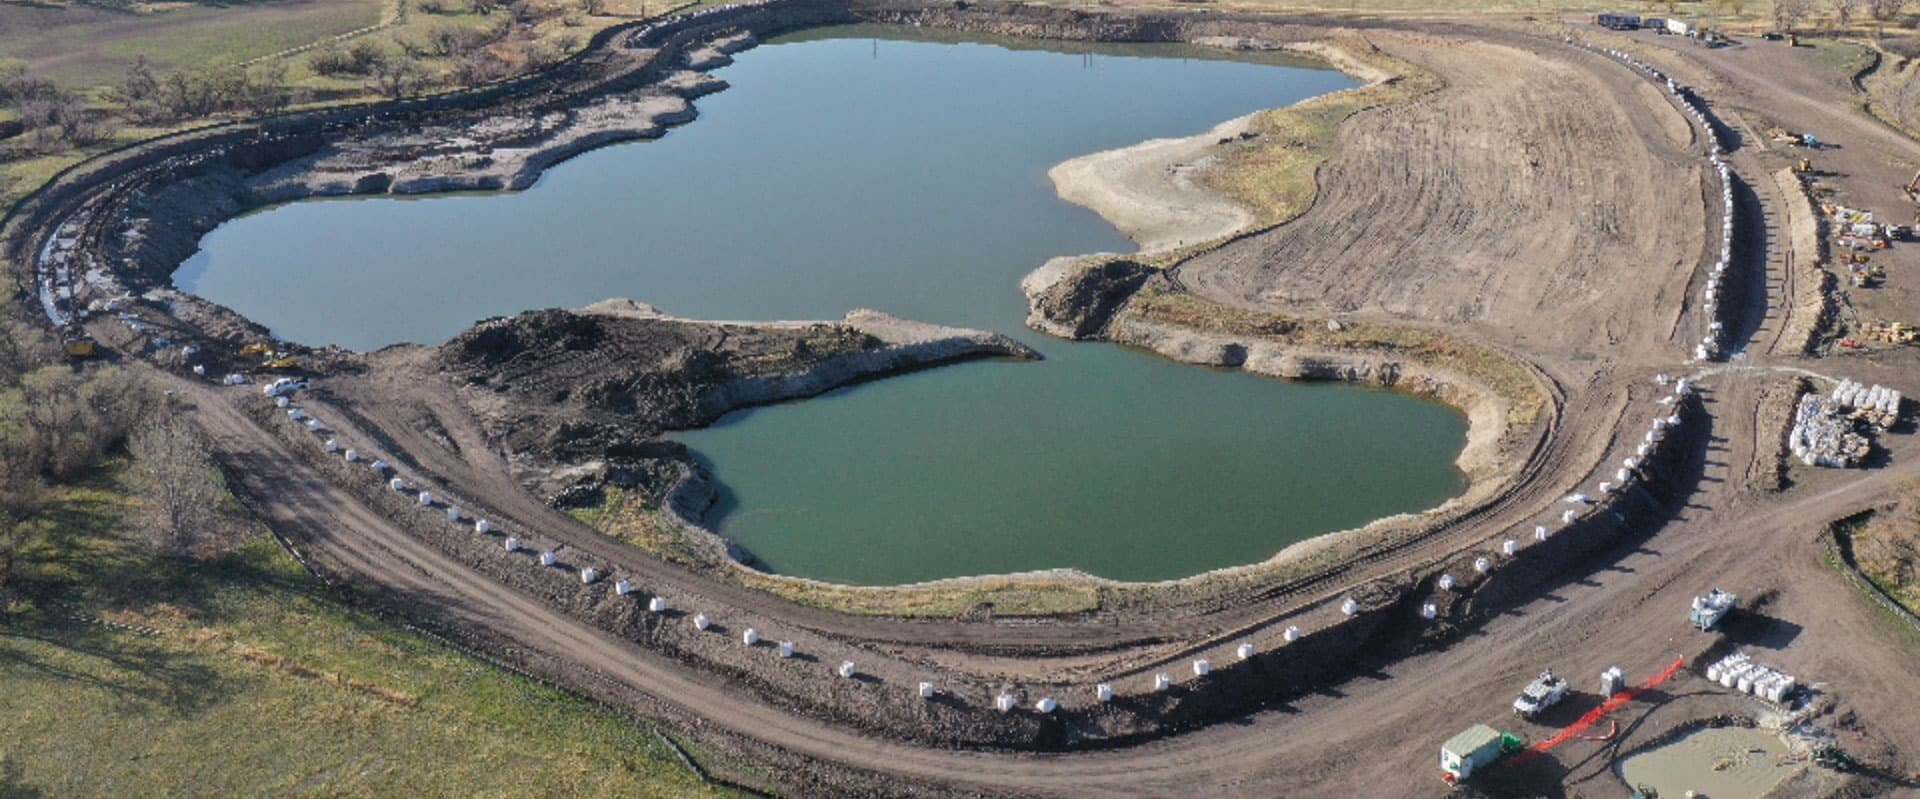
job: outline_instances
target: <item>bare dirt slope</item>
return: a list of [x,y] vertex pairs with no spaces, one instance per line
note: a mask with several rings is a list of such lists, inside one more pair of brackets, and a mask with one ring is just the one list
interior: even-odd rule
[[1364,112],[1345,123],[1334,155],[1319,171],[1320,196],[1311,210],[1294,222],[1182,265],[1177,274],[1189,289],[1208,299],[1267,310],[1370,315],[1475,328],[1497,340],[1522,342],[1532,353],[1585,352],[1670,331],[1647,317],[1679,312],[1687,277],[1702,255],[1706,225],[1697,155],[1674,142],[1670,123],[1655,114],[1680,116],[1671,106],[1652,108],[1641,95],[1644,78],[1573,49],[1531,49],[1487,41],[1421,41],[1417,47],[1400,36],[1370,34],[1384,50],[1444,74],[1448,88],[1407,104]]

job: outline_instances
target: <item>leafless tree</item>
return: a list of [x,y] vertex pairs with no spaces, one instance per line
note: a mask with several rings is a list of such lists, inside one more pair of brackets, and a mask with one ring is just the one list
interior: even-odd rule
[[135,458],[134,466],[144,501],[141,525],[155,549],[162,555],[184,559],[192,556],[199,546],[210,540],[224,490],[204,440],[191,425],[172,410],[158,413],[134,433],[128,445]]
[[1834,27],[1838,29],[1846,29],[1854,19],[1860,0],[1829,0],[1832,6]]
[[371,87],[384,96],[391,98],[398,98],[416,93],[426,86],[428,78],[426,71],[413,56],[402,52],[387,55],[374,64],[369,73]]
[[1901,13],[1907,4],[1907,0],[1869,0],[1868,7],[1869,13],[1875,20],[1884,21],[1889,20]]
[[1813,0],[1775,0],[1773,7],[1773,14],[1776,28],[1784,32],[1792,32],[1812,12]]

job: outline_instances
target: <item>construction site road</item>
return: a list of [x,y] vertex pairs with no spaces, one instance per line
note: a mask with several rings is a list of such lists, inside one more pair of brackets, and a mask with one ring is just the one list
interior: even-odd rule
[[1848,704],[1878,733],[1892,740],[1920,741],[1920,719],[1900,711],[1900,693],[1911,688],[1912,643],[1901,640],[1819,559],[1813,533],[1840,508],[1866,506],[1901,476],[1920,474],[1920,460],[1902,457],[1893,469],[1774,505],[1748,503],[1730,464],[1745,462],[1725,444],[1752,439],[1753,430],[1717,430],[1700,493],[1661,531],[1596,561],[1597,571],[1573,576],[1540,598],[1491,621],[1460,644],[1391,664],[1280,708],[1253,713],[1243,720],[1116,751],[1057,755],[975,753],[929,750],[856,734],[837,726],[772,708],[722,678],[693,670],[567,616],[534,598],[516,594],[431,549],[321,476],[231,405],[227,392],[180,380],[175,389],[191,402],[242,493],[268,524],[331,566],[402,597],[425,614],[480,629],[538,651],[560,653],[572,665],[669,703],[707,727],[779,748],[827,769],[853,769],[944,789],[1071,795],[1164,795],[1178,791],[1234,790],[1252,793],[1418,795],[1434,787],[1433,746],[1453,729],[1503,716],[1511,691],[1541,662],[1561,667],[1620,665],[1642,675],[1676,656],[1695,656],[1707,645],[1684,626],[1684,611],[1701,578],[1779,596],[1775,612],[1798,633],[1775,660],[1814,681],[1846,684]]
[[[1447,329],[1531,357],[1556,385],[1559,414],[1515,489],[1420,549],[1366,562],[1306,587],[1260,586],[1157,619],[1150,611],[1011,623],[862,617],[813,608],[665,562],[583,526],[528,493],[446,386],[364,373],[314,392],[306,407],[401,454],[416,476],[489,501],[484,510],[739,622],[811,635],[823,652],[867,648],[887,667],[928,663],[969,675],[1039,674],[1090,653],[1136,668],[1221,644],[1224,636],[1313,608],[1362,581],[1450,556],[1543,512],[1637,434],[1633,391],[1660,370],[1699,379],[1704,446],[1687,460],[1667,517],[1620,532],[1614,543],[1448,641],[1396,660],[1352,663],[1316,690],[1224,721],[1128,745],[1063,754],[925,747],[770,702],[741,671],[683,661],[597,625],[448,551],[330,473],[302,445],[261,423],[257,388],[224,388],[156,371],[206,430],[234,490],[282,540],[380,603],[530,672],[681,727],[714,749],[762,765],[769,788],[797,794],[1270,795],[1412,796],[1440,792],[1435,746],[1472,723],[1489,723],[1540,738],[1599,702],[1590,688],[1609,665],[1643,678],[1681,657],[1691,662],[1729,643],[1686,625],[1688,600],[1714,586],[1754,598],[1729,642],[1757,650],[1833,704],[1849,750],[1888,766],[1891,784],[1912,786],[1920,719],[1911,699],[1916,646],[1830,568],[1821,538],[1830,520],[1882,503],[1920,470],[1913,436],[1885,436],[1886,465],[1867,471],[1807,472],[1785,493],[1754,485],[1755,464],[1779,461],[1779,431],[1758,410],[1783,379],[1812,370],[1914,390],[1915,358],[1903,353],[1831,363],[1781,355],[1788,286],[1779,192],[1766,189],[1773,164],[1743,146],[1730,147],[1749,221],[1735,225],[1733,271],[1745,277],[1730,364],[1686,363],[1681,329],[1704,326],[1689,305],[1717,226],[1718,191],[1704,185],[1700,137],[1642,75],[1600,53],[1503,29],[1472,37],[1380,32],[1382,49],[1447,75],[1448,87],[1409,104],[1356,114],[1320,177],[1321,202],[1296,223],[1241,240],[1179,268],[1183,284],[1212,301],[1280,313],[1298,309]],[[1641,723],[1672,701],[1710,714],[1756,716],[1769,709],[1686,673],[1614,716],[1629,732],[1612,742],[1573,742],[1523,768],[1490,771],[1488,780],[1519,793],[1617,796],[1616,756],[1659,736],[1661,725]],[[1510,718],[1513,693],[1544,666],[1574,678],[1574,697],[1534,723]],[[1691,52],[1672,57],[1745,103],[1765,103],[1762,66],[1734,68],[1721,80]],[[455,446],[444,446],[408,415],[425,411]],[[1886,136],[1852,124],[1833,137],[1852,150],[1848,135]],[[1874,144],[1916,153],[1911,142]]]

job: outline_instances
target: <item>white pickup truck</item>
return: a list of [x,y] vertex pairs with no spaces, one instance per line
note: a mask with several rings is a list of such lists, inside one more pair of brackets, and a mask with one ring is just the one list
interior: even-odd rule
[[1539,712],[1559,702],[1565,695],[1568,689],[1568,682],[1563,678],[1557,677],[1551,670],[1547,670],[1523,689],[1520,695],[1513,704],[1514,712],[1522,718],[1531,719]]

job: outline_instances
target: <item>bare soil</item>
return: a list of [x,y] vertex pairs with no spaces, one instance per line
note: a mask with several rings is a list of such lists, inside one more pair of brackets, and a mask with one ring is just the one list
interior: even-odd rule
[[[1067,795],[1439,795],[1436,744],[1479,721],[1544,739],[1594,705],[1598,672],[1618,664],[1637,682],[1681,657],[1697,667],[1732,646],[1748,647],[1815,688],[1810,721],[1871,768],[1852,777],[1817,774],[1791,784],[1812,794],[1888,795],[1920,789],[1913,664],[1920,647],[1830,570],[1819,535],[1827,520],[1885,501],[1897,481],[1920,473],[1913,435],[1885,436],[1886,458],[1867,471],[1805,473],[1786,491],[1755,490],[1754,464],[1773,456],[1780,431],[1761,405],[1783,376],[1838,373],[1920,394],[1920,359],[1909,349],[1810,360],[1778,346],[1792,302],[1780,249],[1787,215],[1769,176],[1783,164],[1743,138],[1728,156],[1746,186],[1734,243],[1740,346],[1727,364],[1688,363],[1699,276],[1719,229],[1719,199],[1702,180],[1701,134],[1674,108],[1649,101],[1643,75],[1600,53],[1568,45],[1554,25],[1447,23],[1377,30],[1380,48],[1441,75],[1447,87],[1411,103],[1363,112],[1347,122],[1306,216],[1181,265],[1158,291],[1263,318],[1303,318],[1450,334],[1534,368],[1551,402],[1513,452],[1517,475],[1495,495],[1402,537],[1330,537],[1315,568],[1293,574],[1248,568],[1160,586],[1099,585],[1100,609],[1075,616],[1005,619],[982,607],[951,620],[847,615],[746,587],[728,568],[647,554],[582,525],[525,484],[529,468],[565,471],[669,421],[704,418],[719,391],[912,344],[859,321],[751,330],[656,319],[642,313],[544,314],[485,325],[444,348],[326,361],[334,369],[301,404],[323,430],[297,425],[250,388],[223,389],[172,371],[164,379],[194,404],[238,490],[269,525],[317,563],[477,648],[635,711],[672,720],[706,743],[768,765],[767,786],[801,795],[1002,794]],[[1836,186],[1865,203],[1892,203],[1876,156],[1920,160],[1920,146],[1870,122],[1849,122],[1845,85],[1802,77],[1792,50],[1703,51],[1592,33],[1637,48],[1701,90],[1737,131],[1749,115],[1827,124]],[[1699,718],[1760,715],[1768,709],[1686,676],[1615,713],[1627,735],[1613,742],[1574,741],[1524,768],[1494,769],[1478,786],[1496,794],[1620,796],[1613,761]],[[1300,42],[1319,29],[1213,15],[1187,25],[1177,17],[939,5],[923,12],[890,5],[874,16],[1081,38],[1253,37]],[[1575,676],[1576,697],[1536,723],[1511,718],[1513,692],[1545,666]],[[1687,600],[1715,585],[1757,600],[1720,637],[1686,627]],[[433,505],[320,448],[327,437],[390,461]],[[1677,421],[1622,490],[1598,489],[1669,413]],[[151,338],[106,319],[93,327],[117,352],[137,352]],[[1651,379],[1658,371],[1698,379],[1699,393],[1678,399]],[[194,320],[142,303],[140,317],[189,335]],[[490,534],[447,519],[447,505],[497,525]],[[632,358],[613,376],[599,354],[607,346]],[[1139,289],[1121,273],[1096,299]],[[800,657],[779,659],[768,643],[791,639]],[[641,610],[650,597],[671,600],[667,614]],[[1091,690],[1104,681],[1119,697],[1101,704]],[[857,663],[857,679],[833,674],[841,660]],[[915,695],[921,679],[939,688],[932,702]],[[639,586],[632,597],[615,594],[613,578]],[[793,361],[799,342],[820,359]]]

